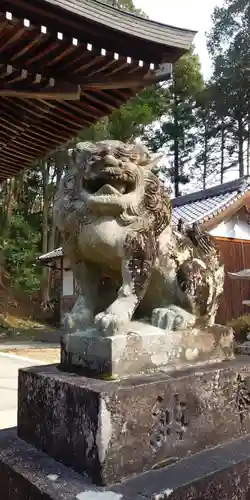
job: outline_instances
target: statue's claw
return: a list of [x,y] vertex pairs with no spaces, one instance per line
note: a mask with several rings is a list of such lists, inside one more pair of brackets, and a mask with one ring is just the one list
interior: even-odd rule
[[119,299],[117,299],[107,310],[96,315],[94,321],[96,328],[100,330],[105,336],[112,335],[121,331],[124,325],[130,322],[130,318],[129,313],[126,308],[124,302]]
[[107,312],[102,312],[96,315],[94,323],[97,329],[101,331],[104,335],[113,335],[116,329],[117,330],[118,329],[117,320],[116,316],[113,314],[106,311]]
[[166,330],[179,330],[187,328],[193,326],[195,322],[195,316],[186,311],[179,307],[174,305],[172,305],[166,308],[157,308],[153,310],[151,320],[152,325],[159,328]]
[[64,317],[63,320],[63,326],[64,330],[69,332],[74,331],[75,327],[76,329],[76,324],[75,326],[73,318],[71,314],[67,313]]

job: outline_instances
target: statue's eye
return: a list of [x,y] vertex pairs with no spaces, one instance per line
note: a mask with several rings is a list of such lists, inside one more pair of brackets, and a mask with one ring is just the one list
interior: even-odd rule
[[72,189],[74,185],[74,179],[71,177],[67,178],[66,177],[64,184],[65,188],[68,189]]
[[90,158],[89,163],[90,163],[92,164],[101,160],[101,157],[97,155],[92,155]]

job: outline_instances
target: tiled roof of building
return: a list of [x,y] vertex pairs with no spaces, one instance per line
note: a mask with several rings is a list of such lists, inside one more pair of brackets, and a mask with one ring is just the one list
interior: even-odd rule
[[173,211],[173,222],[176,226],[180,218],[183,219],[188,223],[198,222],[203,223],[213,218],[238,200],[250,190],[250,177],[244,177],[246,178],[239,179],[201,191],[182,196],[177,198],[172,201]]
[[63,252],[62,247],[58,247],[60,248],[55,249],[52,251],[47,253],[40,256],[39,255],[38,261],[43,262],[47,262],[49,261],[60,257],[63,256]]
[[[196,222],[203,223],[213,218],[245,195],[250,189],[250,177],[244,177],[246,178],[239,179],[201,191],[185,195],[172,200],[173,212],[173,224],[177,226],[179,219],[183,219],[185,222],[190,223]],[[37,259],[41,262],[46,262],[62,256],[64,254],[61,247],[41,256]]]
[[43,0],[47,3],[66,10],[73,14],[99,24],[101,29],[102,25],[127,34],[159,44],[168,45],[186,50],[190,48],[192,42],[196,31],[167,25],[150,19],[144,18],[135,14],[116,7],[102,1],[94,0]]

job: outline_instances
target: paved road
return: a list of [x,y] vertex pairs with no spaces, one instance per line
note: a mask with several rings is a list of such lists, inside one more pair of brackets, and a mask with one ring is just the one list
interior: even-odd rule
[[0,429],[15,427],[17,422],[17,387],[18,383],[17,379],[18,375],[18,369],[24,367],[25,367],[37,364],[34,360],[30,361],[23,361],[19,359],[13,359],[9,357],[5,357],[0,352]]

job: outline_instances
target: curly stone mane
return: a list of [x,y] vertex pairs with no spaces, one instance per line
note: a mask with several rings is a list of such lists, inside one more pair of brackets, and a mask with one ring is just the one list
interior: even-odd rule
[[157,238],[165,228],[169,225],[171,221],[172,211],[172,207],[170,199],[165,192],[164,187],[157,177],[153,173],[149,172],[145,182],[144,206],[147,213],[152,219],[154,232]]
[[[147,170],[147,163],[150,163],[151,159],[148,150],[144,147],[133,144],[124,145],[116,147],[112,154],[114,158],[119,159],[120,165],[124,163],[124,169],[121,176],[128,181],[140,182],[139,176],[137,172],[126,168],[126,161],[128,161],[143,168],[145,164],[145,172],[143,177],[144,187],[144,195],[138,208],[130,206],[126,213],[123,213],[121,217],[122,222],[127,223],[131,221],[130,216],[140,216],[141,215],[147,217],[147,219],[154,232],[155,237],[158,237],[165,227],[169,225],[171,221],[172,211],[172,205],[169,196],[167,195],[161,182],[153,173]],[[105,147],[102,152],[102,157],[105,153]]]

